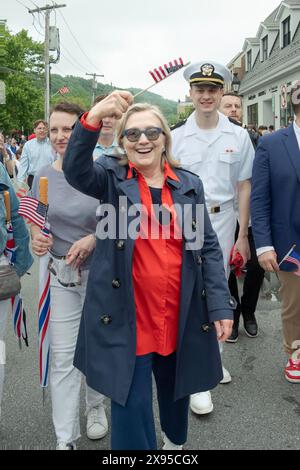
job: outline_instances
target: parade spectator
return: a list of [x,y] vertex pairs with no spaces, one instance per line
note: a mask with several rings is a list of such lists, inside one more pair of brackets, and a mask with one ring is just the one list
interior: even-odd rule
[[[93,155],[94,160],[104,155],[114,154],[115,151],[118,146],[115,133],[116,131],[116,126],[117,122],[114,117],[108,117],[103,119],[102,123],[103,123],[96,146],[94,150]],[[102,100],[108,96],[106,95],[102,95],[95,98],[94,105]]]
[[[264,276],[264,271],[259,265],[256,253],[251,225],[248,226],[248,238],[251,256],[246,265],[246,273],[243,282],[243,293],[240,299],[237,282],[235,273],[231,271],[228,282],[231,294],[237,302],[237,306],[234,312],[234,323],[231,336],[228,338],[227,342],[235,343],[238,340],[240,315],[242,314],[246,335],[252,338],[257,336],[258,332],[258,326],[255,316],[255,312],[258,300],[260,290]],[[242,98],[232,93],[225,93],[221,100],[219,110],[225,115],[230,118],[231,122],[241,125],[242,121]],[[239,224],[237,223],[236,237],[238,236]],[[249,132],[250,139],[253,134]],[[256,146],[251,138],[254,148]]]
[[29,141],[24,145],[20,162],[17,180],[22,183],[27,179],[27,183],[30,188],[32,187],[33,178],[39,169],[44,166],[52,163],[55,159],[55,154],[50,144],[48,137],[48,123],[45,121],[40,119],[35,122],[34,126],[35,138]]
[[4,166],[8,173],[11,178],[13,177],[13,157],[11,153],[7,147],[5,143],[5,139],[4,135],[0,132],[0,161]]
[[[76,124],[64,160],[64,170],[67,180],[79,190],[102,201],[104,212],[114,207],[120,218],[109,236],[100,222],[97,228],[97,245],[90,274],[86,298],[75,357],[75,365],[85,373],[88,383],[111,398],[111,437],[113,450],[152,450],[157,449],[152,403],[152,370],[156,381],[161,425],[164,436],[164,450],[180,450],[187,437],[189,394],[216,386],[223,376],[217,339],[224,341],[231,334],[232,305],[224,273],[222,254],[205,207],[203,187],[198,177],[181,169],[172,158],[170,133],[167,123],[158,108],[147,104],[135,104],[127,109],[133,98],[129,92],[114,92],[96,106]],[[119,119],[126,110],[118,131],[118,142],[125,152],[124,158],[104,157],[93,164],[92,155],[104,117],[113,116]],[[174,237],[181,225],[173,204],[182,211],[187,204],[196,215],[196,206],[203,204],[203,220],[191,219],[182,223],[192,230],[191,240],[203,229],[204,243],[201,249],[197,245],[189,249],[184,237]],[[132,217],[138,209],[145,215],[138,219],[136,238],[130,233]],[[155,213],[153,204],[164,205],[169,217],[164,222]],[[149,224],[158,226],[158,237],[145,236]],[[161,236],[168,229],[170,237]]]
[[[23,220],[18,214],[18,200],[16,196],[9,177],[2,163],[0,163],[0,266],[9,265],[8,257],[5,254],[6,245],[8,236],[6,226],[6,210],[4,198],[4,191],[9,191],[9,195],[11,215],[11,220],[14,236],[15,244],[17,248],[15,251],[15,257],[14,268],[19,276],[23,276],[32,264],[33,260],[29,250],[29,235]],[[3,391],[5,365],[6,361],[5,344],[5,339],[7,318],[10,304],[10,299],[6,300],[0,300],[0,416],[1,414],[1,406]]]
[[[77,191],[68,184],[62,171],[62,163],[74,122],[82,111],[77,105],[65,102],[55,105],[50,116],[50,138],[52,146],[59,157],[54,163],[37,171],[33,186],[33,196],[39,199],[39,180],[42,176],[48,178],[48,196],[49,206],[48,217],[51,233],[51,239],[44,238],[37,226],[31,225],[32,247],[35,254],[41,256],[50,251],[49,269],[51,273],[51,290],[50,341],[51,356],[50,381],[52,404],[52,416],[57,439],[57,450],[71,450],[75,448],[75,441],[80,437],[79,414],[81,374],[73,365],[74,354],[78,331],[85,295],[88,274],[95,245],[96,213],[98,201]],[[90,439],[100,439],[108,433],[108,426],[103,401],[105,397],[87,386],[86,393],[87,423],[87,434]]]
[[270,133],[274,132],[274,125],[270,125],[268,129]]
[[[190,85],[190,96],[196,109],[187,120],[176,125],[172,133],[174,157],[181,162],[183,167],[195,173],[202,179],[205,192],[205,198],[212,225],[217,235],[223,254],[225,272],[229,278],[230,271],[229,264],[231,251],[235,240],[236,215],[235,208],[235,200],[238,200],[240,229],[233,252],[233,258],[238,251],[246,264],[250,256],[248,237],[249,207],[251,184],[250,182],[254,152],[248,133],[241,127],[234,125],[221,113],[217,111],[224,92],[224,84],[232,82],[232,74],[225,66],[212,61],[202,61],[190,65],[185,69],[184,76]],[[198,414],[206,414],[214,410],[210,392],[206,392],[192,395],[190,405],[192,410]],[[230,373],[224,368],[223,384],[231,381]]]
[[8,148],[13,155],[14,156],[15,156],[18,148],[17,142],[15,138],[11,138],[10,142],[8,146]]
[[[282,298],[282,317],[284,348],[288,356],[288,362],[285,368],[285,377],[289,382],[300,383],[300,359],[292,354],[299,348],[300,332],[300,317],[299,313],[300,297],[300,277],[290,272],[296,265],[286,262],[280,263],[295,244],[299,254],[300,240],[300,227],[299,222],[300,202],[300,106],[298,98],[300,89],[299,84],[291,87],[291,103],[297,119],[286,129],[281,129],[260,139],[254,162],[252,182],[251,209],[253,232],[259,262],[263,269],[269,272],[277,272],[281,283],[280,293]],[[298,259],[298,275],[300,273]]]

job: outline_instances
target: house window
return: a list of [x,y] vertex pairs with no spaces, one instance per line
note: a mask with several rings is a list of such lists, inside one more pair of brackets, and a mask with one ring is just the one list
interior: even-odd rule
[[283,48],[289,45],[291,41],[291,37],[290,22],[290,17],[289,15],[282,23],[283,42]]
[[250,49],[247,53],[247,71],[250,71],[252,66],[252,52]]
[[268,59],[268,36],[265,36],[262,40],[262,61],[264,61]]
[[247,110],[248,124],[251,124],[255,126],[258,126],[258,104],[255,104],[248,106]]

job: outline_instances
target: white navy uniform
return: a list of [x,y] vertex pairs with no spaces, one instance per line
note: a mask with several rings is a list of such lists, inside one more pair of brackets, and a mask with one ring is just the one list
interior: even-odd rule
[[174,158],[180,161],[182,167],[197,174],[203,182],[206,202],[212,225],[218,237],[223,254],[225,271],[229,277],[229,262],[230,252],[233,245],[236,225],[236,216],[234,204],[237,193],[237,183],[251,178],[254,155],[254,150],[247,131],[239,126],[234,125],[223,113],[218,113],[219,121],[216,129],[204,130],[199,128],[196,122],[196,113],[194,112],[183,125],[179,126],[172,131],[173,153]]

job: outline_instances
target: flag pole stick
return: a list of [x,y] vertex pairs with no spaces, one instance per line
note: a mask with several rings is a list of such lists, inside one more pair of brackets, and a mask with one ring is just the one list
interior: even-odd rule
[[152,84],[148,87],[140,91],[136,94],[134,95],[134,99],[135,98],[146,92],[150,89],[173,75],[183,68],[189,65],[191,63],[189,62],[185,64],[184,65],[174,72],[168,75],[161,80]]
[[287,254],[285,256],[278,265],[279,266],[283,263],[293,250],[295,249],[296,245],[297,244],[294,244]]

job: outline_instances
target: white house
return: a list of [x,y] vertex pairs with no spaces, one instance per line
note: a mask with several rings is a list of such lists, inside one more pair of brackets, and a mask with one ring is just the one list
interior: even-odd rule
[[291,109],[289,92],[292,82],[300,79],[300,0],[285,0],[261,23],[255,38],[246,38],[244,43],[243,50],[245,65],[245,72],[241,82],[239,94],[243,96],[244,123],[258,125],[275,125],[275,130],[288,123],[289,118],[293,115]]

